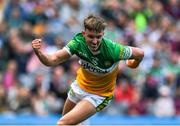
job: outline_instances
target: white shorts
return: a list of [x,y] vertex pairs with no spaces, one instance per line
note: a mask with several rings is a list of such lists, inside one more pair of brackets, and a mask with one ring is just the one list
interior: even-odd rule
[[71,84],[71,88],[69,92],[68,93],[68,99],[75,103],[77,103],[82,100],[87,100],[95,106],[97,112],[101,111],[103,109],[109,104],[112,99],[112,97],[104,97],[97,95],[89,93],[80,88],[79,85],[78,85],[76,80]]

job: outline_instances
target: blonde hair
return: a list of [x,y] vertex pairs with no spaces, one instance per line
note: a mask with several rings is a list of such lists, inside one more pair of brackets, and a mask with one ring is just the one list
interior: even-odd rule
[[105,21],[103,21],[105,20],[100,17],[92,15],[89,15],[88,17],[84,19],[84,25],[85,31],[87,29],[92,31],[99,32],[104,31],[107,25]]

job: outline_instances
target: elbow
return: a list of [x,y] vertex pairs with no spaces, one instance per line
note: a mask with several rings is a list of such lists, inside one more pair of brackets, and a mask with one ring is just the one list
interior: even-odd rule
[[53,66],[51,63],[43,61],[41,61],[42,64],[48,67]]
[[137,47],[133,48],[133,54],[132,58],[140,61],[144,58],[144,50],[140,48],[135,48]]
[[52,61],[45,64],[45,65],[49,67],[58,65],[60,63],[58,63],[54,60]]
[[140,60],[143,59],[144,55],[144,50],[140,48],[134,47],[130,48],[132,49],[132,57],[130,58],[135,59],[139,60],[138,59]]
[[133,48],[134,50],[133,57],[130,57],[132,58],[126,61],[127,66],[133,69],[137,68],[143,59],[144,57],[144,50],[143,50],[139,48]]
[[41,61],[44,65],[48,67],[52,66],[56,66],[57,64],[56,60],[54,59],[50,59],[52,60],[49,59],[47,60],[43,60]]
[[44,63],[45,66],[49,67],[54,66],[52,64],[48,63]]
[[48,60],[45,62],[44,61],[44,65],[49,66],[47,67],[54,66],[55,66],[59,64],[57,57],[53,56],[49,56]]
[[144,50],[140,49],[139,50],[139,56],[142,60],[144,57]]

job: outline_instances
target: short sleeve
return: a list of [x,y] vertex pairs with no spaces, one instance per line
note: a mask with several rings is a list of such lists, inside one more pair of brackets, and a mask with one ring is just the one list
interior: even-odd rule
[[71,40],[64,48],[67,50],[70,55],[76,54],[76,53],[78,46],[78,42],[74,40]]
[[120,45],[120,49],[119,56],[120,60],[125,60],[130,58],[132,54],[132,50],[131,47],[122,45]]

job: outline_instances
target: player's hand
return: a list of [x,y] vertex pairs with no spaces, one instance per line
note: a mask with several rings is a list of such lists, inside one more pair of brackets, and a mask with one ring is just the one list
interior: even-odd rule
[[42,40],[40,39],[36,39],[32,41],[32,47],[34,50],[38,50],[41,49],[42,45]]
[[137,60],[133,59],[128,59],[130,60],[126,60],[126,65],[129,67],[134,69],[138,67],[139,63]]

